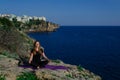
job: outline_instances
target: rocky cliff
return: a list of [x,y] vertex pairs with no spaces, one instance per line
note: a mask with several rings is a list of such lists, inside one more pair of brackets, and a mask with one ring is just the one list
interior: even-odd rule
[[20,56],[25,56],[25,57],[29,55],[29,51],[33,44],[34,39],[32,39],[23,32],[18,30],[15,26],[12,25],[12,22],[6,19],[5,18],[4,22],[0,22],[1,23],[0,28],[0,52],[6,52],[12,54],[10,53],[15,54],[16,54]]
[[[29,54],[33,44],[34,39],[32,39],[22,31],[20,31],[14,27],[14,26],[10,21],[6,20],[2,22],[0,22],[0,80],[5,80],[6,77],[6,80],[101,80],[101,78],[93,73],[87,70],[80,66],[77,66],[63,63],[63,62],[58,60],[54,60],[48,64],[45,68],[39,69],[34,69],[30,67],[27,63],[28,62]],[[8,23],[5,23],[6,22]]]
[[24,32],[50,32],[55,31],[60,27],[58,26],[60,25],[49,22],[44,22],[44,23],[36,25],[37,24],[34,24],[30,25],[30,27],[26,29],[23,29]]
[[[87,70],[82,67],[68,64],[66,64],[59,60],[50,62],[45,68],[35,69],[34,69],[29,66],[18,66],[18,63],[19,61],[13,58],[7,57],[9,56],[0,55],[0,73],[1,77],[0,78],[2,77],[7,80],[35,80],[33,79],[40,80],[101,80],[101,78],[93,73]],[[30,77],[32,76],[34,75],[34,77]]]

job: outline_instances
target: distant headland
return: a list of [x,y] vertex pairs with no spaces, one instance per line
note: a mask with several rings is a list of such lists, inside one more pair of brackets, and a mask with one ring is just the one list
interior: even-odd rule
[[13,14],[0,14],[0,18],[7,18],[8,19],[12,22],[13,22],[14,25],[18,30],[26,32],[47,32],[56,31],[57,28],[59,28],[59,25],[55,23],[47,21],[46,17],[42,16],[43,17],[31,16],[25,15],[21,16],[17,16]]

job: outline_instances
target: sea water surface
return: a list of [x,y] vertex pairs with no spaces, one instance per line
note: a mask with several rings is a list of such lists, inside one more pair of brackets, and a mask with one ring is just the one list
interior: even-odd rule
[[102,77],[102,80],[120,80],[120,26],[62,26],[55,32],[49,32],[39,33],[41,32],[33,33],[28,33],[29,36],[36,39],[36,40],[40,41],[41,45],[45,48],[45,52],[47,56],[51,59],[59,59],[65,62],[66,63],[78,65],[80,65],[89,70]]

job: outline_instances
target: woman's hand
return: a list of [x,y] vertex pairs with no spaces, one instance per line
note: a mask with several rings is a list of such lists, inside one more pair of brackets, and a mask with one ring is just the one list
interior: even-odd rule
[[49,63],[50,61],[47,57],[43,51],[42,55]]
[[51,62],[51,60],[49,59],[46,60],[49,62]]
[[29,61],[29,64],[31,64],[33,57],[33,53],[31,53]]
[[29,59],[29,64],[31,64],[31,61]]

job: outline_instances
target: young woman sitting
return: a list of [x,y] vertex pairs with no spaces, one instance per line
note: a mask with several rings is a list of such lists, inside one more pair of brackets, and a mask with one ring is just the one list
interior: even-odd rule
[[47,65],[49,61],[50,61],[45,54],[43,48],[41,47],[39,42],[37,41],[34,42],[34,47],[31,51],[30,55],[29,64],[33,66],[35,68],[45,67],[46,63]]

